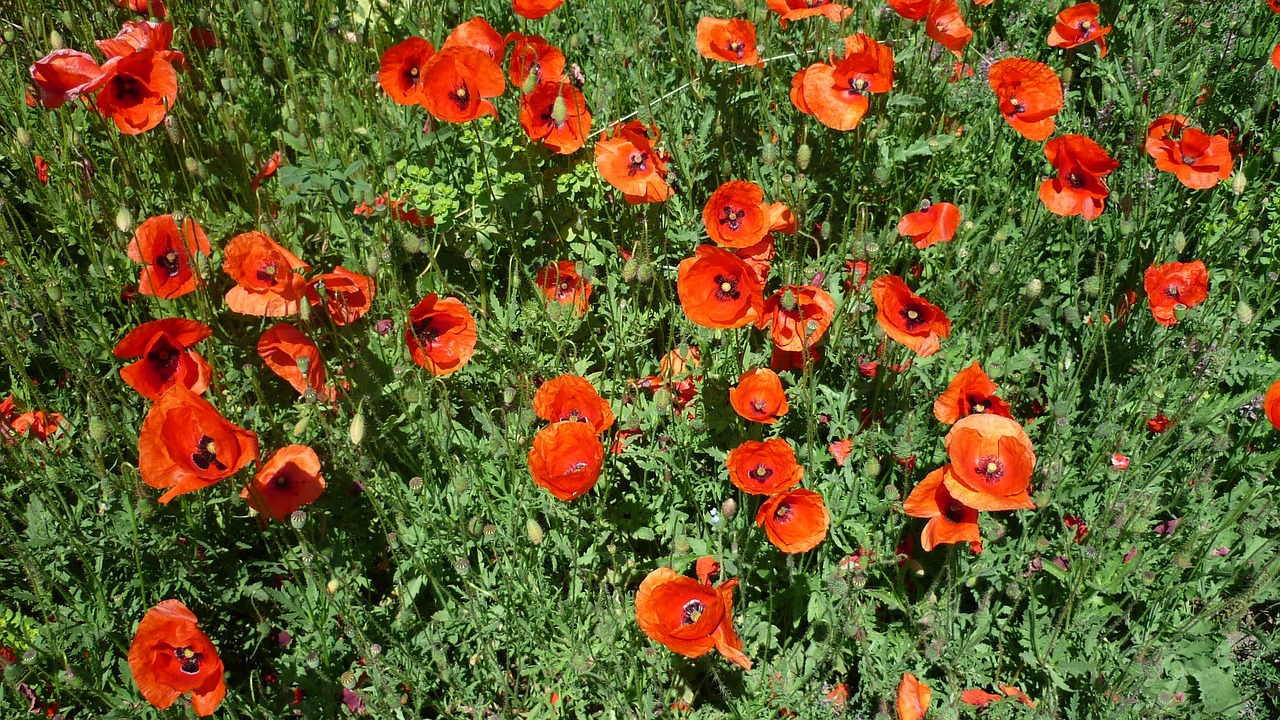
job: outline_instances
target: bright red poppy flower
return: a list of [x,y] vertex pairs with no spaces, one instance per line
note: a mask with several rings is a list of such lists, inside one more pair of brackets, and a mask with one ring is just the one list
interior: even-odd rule
[[740,416],[749,421],[767,424],[773,424],[788,412],[789,408],[780,378],[775,371],[765,368],[753,368],[742,373],[736,386],[729,390],[730,404]]
[[940,350],[940,339],[949,337],[951,322],[944,312],[910,290],[902,278],[894,275],[887,275],[876,279],[872,284],[872,296],[877,308],[877,322],[886,335],[909,348],[922,357],[929,357]]
[[786,352],[802,353],[817,344],[832,323],[835,306],[832,296],[821,288],[809,285],[797,286],[782,286],[764,302],[761,315],[755,324],[758,329],[770,328],[770,335],[776,349]]
[[953,52],[959,58],[962,50],[973,37],[973,32],[966,24],[956,0],[932,0],[925,18],[926,35]]
[[742,327],[759,320],[764,304],[762,290],[754,270],[732,252],[710,245],[702,245],[695,249],[695,257],[683,260],[678,267],[677,292],[686,316],[695,324],[716,329],[728,329]]
[[922,20],[926,17],[932,0],[887,0],[889,6],[902,17],[905,19],[916,21]]
[[427,296],[410,311],[404,338],[414,362],[438,376],[447,376],[462,368],[472,357],[477,339],[476,322],[461,300],[451,297],[441,298],[434,293]]
[[899,720],[924,720],[930,704],[932,692],[930,688],[911,673],[904,673],[898,687],[896,702],[896,709]]
[[804,470],[797,462],[795,452],[785,439],[775,437],[764,441],[747,440],[729,452],[726,461],[731,482],[745,493],[756,495],[772,495],[792,488],[803,480]]
[[1039,197],[1050,211],[1061,216],[1079,215],[1090,221],[1097,218],[1103,211],[1109,190],[1103,178],[1119,167],[1119,163],[1108,155],[1106,151],[1088,136],[1073,134],[1057,136],[1044,145],[1045,156],[1058,172],[1057,177],[1044,180],[1039,189]]
[[249,315],[271,317],[286,316],[296,314],[305,298],[307,282],[296,270],[309,269],[309,265],[261,231],[251,231],[234,236],[224,250],[223,269],[237,284],[224,296],[228,307],[234,312]]
[[327,376],[318,347],[303,333],[286,321],[274,325],[261,336],[257,346],[258,353],[271,371],[288,382],[299,393],[304,395],[309,388],[321,399],[327,399],[329,392],[325,385]]
[[31,65],[29,72],[40,95],[40,104],[49,109],[54,109],[91,91],[96,88],[104,72],[91,55],[80,51],[69,49],[60,49],[52,52]]
[[166,5],[163,0],[116,0],[116,4],[121,7],[137,12],[148,13],[153,16],[163,19],[167,13]]
[[954,236],[961,220],[961,215],[958,207],[950,202],[928,203],[922,210],[905,215],[900,221],[898,227],[899,234],[909,236],[916,247],[922,249],[941,242],[949,242]]
[[979,689],[973,689],[965,690],[961,696],[961,702],[981,708],[992,702],[1003,700],[1007,698],[1015,698],[1019,702],[1033,708],[1038,707],[1019,688],[1002,684],[997,686],[1004,695],[992,693]]
[[[766,236],[763,240],[753,245],[743,248],[734,249],[734,255],[745,262],[748,267],[754,272],[757,281],[762,288],[767,284],[772,259],[776,256],[775,244],[772,236]],[[794,222],[789,229],[782,228],[782,232],[794,232]]]
[[935,402],[933,412],[940,423],[953,424],[962,418],[972,414],[990,413],[1005,417],[1012,418],[1010,406],[996,395],[998,387],[985,373],[978,362],[974,361],[971,365],[963,369],[956,374],[946,390]]
[[1280,44],[1277,44],[1273,49],[1270,55],[1270,61],[1274,68],[1280,71]]
[[698,23],[695,44],[700,55],[708,59],[744,65],[763,67],[757,49],[757,36],[755,24],[742,18],[724,19],[703,16]]
[[487,114],[497,119],[497,110],[487,98],[499,97],[505,89],[505,78],[497,61],[483,50],[461,45],[448,46],[447,42],[443,48],[425,61],[422,67],[420,85],[421,103],[431,115],[446,122],[465,123]]
[[181,230],[173,215],[167,214],[146,219],[139,225],[126,249],[129,259],[145,265],[140,274],[138,293],[168,299],[178,298],[204,285],[204,281],[192,268],[192,256],[197,252],[208,256],[212,249],[204,231],[192,217],[183,218]]
[[655,126],[646,127],[636,119],[626,124],[615,127],[611,135],[595,142],[594,151],[597,168],[601,176],[612,186],[622,192],[627,202],[632,205],[665,201],[674,193],[665,179],[670,156],[653,148],[660,137]]
[[18,437],[28,437],[43,441],[58,433],[65,423],[65,417],[60,413],[50,413],[43,411],[37,410],[23,413],[16,416],[9,422],[9,431],[13,433]]
[[590,381],[578,375],[567,374],[547,381],[536,391],[533,400],[533,408],[536,416],[554,423],[566,421],[585,423],[597,433],[602,433],[614,424],[615,416],[608,402],[600,396]]
[[521,97],[520,123],[529,138],[534,141],[543,143],[555,153],[569,155],[580,149],[590,134],[593,119],[582,93],[571,84],[560,81],[548,81],[537,85],[533,91]]
[[261,182],[275,175],[281,165],[282,157],[281,151],[275,150],[272,155],[264,164],[259,171],[251,181],[251,189],[255,191],[259,188]]
[[102,74],[90,89],[97,90],[96,108],[103,116],[111,119],[121,132],[130,135],[140,134],[159,125],[176,99],[178,89],[176,70],[154,50],[146,49],[109,59],[102,67]]
[[679,575],[668,567],[654,569],[642,582],[636,596],[636,617],[641,629],[649,638],[686,657],[698,658],[715,648],[728,660],[749,671],[752,664],[742,651],[743,644],[732,627],[732,595],[739,581],[735,578],[713,587],[709,584],[709,575],[701,581]]
[[762,189],[753,182],[734,179],[723,184],[714,191],[705,205],[702,214],[704,225],[711,239],[721,246],[732,248],[749,248],[758,244],[771,232],[778,231],[794,232],[794,217],[784,203],[765,204]]
[[545,295],[548,302],[556,302],[567,305],[573,305],[579,316],[588,310],[588,302],[593,290],[591,283],[577,272],[576,262],[565,260],[555,262],[543,268],[536,277],[536,283]]
[[150,487],[167,490],[159,499],[160,504],[166,504],[177,496],[209,487],[230,476],[258,457],[258,440],[256,434],[231,424],[209,403],[180,384],[175,384],[163,394],[146,415],[140,432],[138,468],[143,481]]
[[505,59],[505,40],[492,26],[489,22],[482,17],[478,16],[456,26],[441,46],[441,50],[453,47],[467,47],[477,49],[483,52],[499,66]]
[[280,522],[286,522],[292,513],[313,502],[321,496],[326,486],[325,479],[320,475],[321,464],[316,452],[308,446],[294,444],[278,449],[269,456],[265,464],[250,484],[241,491],[240,496],[252,508],[265,517]]
[[779,22],[780,26],[785,29],[789,21],[821,15],[835,22],[839,22],[852,15],[852,9],[828,0],[766,0],[769,10],[780,15]]
[[1054,116],[1063,108],[1064,100],[1061,82],[1055,72],[1048,65],[1024,58],[1008,58],[994,63],[989,70],[988,81],[998,100],[1000,112],[1009,125],[1026,139],[1040,141],[1049,137],[1055,130]]
[[571,501],[591,490],[599,479],[603,467],[604,448],[593,425],[570,420],[554,423],[536,433],[528,457],[528,462],[532,476],[536,484],[545,488],[561,501]]
[[1280,431],[1280,380],[1278,380],[1270,386],[1264,397],[1263,407],[1265,415],[1274,427]]
[[327,312],[336,325],[343,326],[354,322],[365,315],[370,309],[374,293],[374,278],[347,270],[339,265],[330,273],[319,275],[307,283],[305,294],[310,304],[314,306],[323,304]]
[[1051,47],[1064,48],[1074,48],[1097,40],[1099,48],[1099,57],[1106,57],[1108,51],[1105,36],[1114,29],[1109,26],[1104,27],[1098,18],[1100,8],[1098,4],[1093,2],[1082,2],[1065,9],[1056,16],[1055,24],[1048,37],[1048,43]]
[[949,494],[960,503],[976,510],[993,511],[1020,509],[1036,509],[1027,492],[1036,459],[1031,442],[1023,428],[1016,421],[993,414],[985,413],[969,415],[957,421],[945,438],[945,445],[951,464],[945,467],[942,480]]
[[211,336],[213,330],[198,321],[180,318],[167,318],[142,324],[127,334],[114,346],[113,353],[117,358],[142,358],[120,369],[122,380],[148,400],[156,401],[172,386],[179,383],[198,395],[208,388],[212,375],[211,368],[202,356],[189,349],[197,343]]
[[894,60],[892,50],[863,34],[859,33],[845,38],[846,55],[835,64],[819,63],[810,66],[793,76],[790,97],[793,103],[801,112],[812,115],[826,126],[843,131],[852,130],[858,126],[869,108],[869,94],[889,92],[893,86]]
[[1203,261],[1197,260],[1191,263],[1172,262],[1159,266],[1149,266],[1144,275],[1144,286],[1147,292],[1152,313],[1157,322],[1165,326],[1174,326],[1178,321],[1176,311],[1177,307],[1190,308],[1203,302],[1208,297],[1208,276],[1207,269]]
[[167,709],[182,695],[190,693],[193,710],[199,716],[212,715],[225,697],[224,667],[217,650],[206,634],[198,628],[196,616],[180,601],[168,598],[149,610],[140,622],[129,650],[128,662],[131,673],[144,698],[154,706],[162,710]]
[[512,7],[514,12],[518,15],[527,19],[534,20],[539,19],[547,15],[562,5],[565,0],[512,0]]
[[124,23],[121,30],[115,38],[104,40],[94,40],[97,47],[109,59],[148,49],[156,51],[162,60],[182,66],[185,62],[185,57],[181,52],[170,50],[173,33],[173,29],[170,22],[132,21]]
[[785,553],[791,554],[807,552],[822,542],[826,537],[830,523],[830,515],[820,494],[807,489],[796,489],[773,495],[761,505],[756,516],[756,527],[763,526],[771,543]]
[[973,553],[982,553],[982,542],[978,521],[978,511],[963,504],[951,496],[943,481],[950,466],[945,466],[928,474],[912,491],[904,503],[904,512],[911,517],[930,519],[921,533],[921,546],[927,553],[940,544],[968,542]]
[[1174,173],[1182,184],[1191,189],[1208,189],[1216,186],[1219,182],[1230,178],[1234,163],[1228,138],[1224,135],[1209,135],[1202,130],[1187,126],[1187,118],[1175,115],[1161,115],[1148,128],[1144,149],[1155,161],[1158,169]]
[[436,53],[431,43],[421,37],[411,37],[386,49],[381,56],[378,78],[380,86],[395,103],[402,105],[423,105],[425,98],[423,87],[424,69],[429,59]]
[[546,39],[539,35],[525,35],[515,32],[507,33],[505,41],[512,44],[509,62],[509,74],[512,84],[517,87],[524,87],[527,79],[532,76],[532,86],[535,87],[543,83],[562,81],[566,62],[565,57],[561,51],[548,43]]

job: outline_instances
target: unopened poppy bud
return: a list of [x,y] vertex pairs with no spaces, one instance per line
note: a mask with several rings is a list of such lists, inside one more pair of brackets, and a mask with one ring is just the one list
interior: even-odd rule
[[15,134],[16,139],[19,145],[26,148],[32,147],[33,143],[33,139],[30,133],[24,128],[20,127],[16,129]]
[[1255,310],[1246,302],[1242,300],[1237,303],[1235,312],[1237,318],[1241,324],[1248,325],[1252,323],[1255,317]]
[[800,145],[797,151],[796,160],[797,167],[802,170],[808,169],[811,159],[811,148],[807,143]]
[[870,477],[878,477],[882,469],[881,465],[878,459],[874,457],[870,457],[863,463],[863,470],[866,475]]
[[630,283],[636,280],[638,272],[639,263],[634,258],[626,261],[623,268],[622,278],[625,283]]
[[101,442],[107,438],[108,432],[105,424],[99,416],[94,415],[90,417],[88,424],[88,431],[91,438],[96,442]]
[[1042,295],[1044,284],[1040,279],[1034,278],[1032,280],[1028,281],[1024,287],[1024,295],[1030,299],[1037,299]]
[[563,96],[558,94],[555,99],[552,107],[551,118],[557,127],[563,127],[567,121],[567,105]]
[[299,123],[295,117],[289,117],[286,121],[286,128],[289,133],[295,135],[299,134],[300,128]]
[[295,437],[300,436],[305,432],[309,424],[309,417],[303,417],[296,423],[292,429],[292,433]]
[[735,499],[729,498],[723,502],[720,510],[723,518],[727,520],[731,519],[736,515],[737,509],[737,505]]
[[1086,295],[1090,297],[1097,297],[1101,291],[1101,280],[1097,275],[1086,278],[1082,284],[1082,288]]
[[777,159],[777,148],[775,144],[771,143],[767,143],[762,147],[761,154],[761,161],[763,165],[768,166],[774,165]]
[[537,83],[537,78],[533,72],[526,75],[526,76],[521,86],[521,93],[524,95],[528,95],[532,93],[536,87]]
[[223,89],[228,95],[234,95],[239,86],[237,79],[232,77],[224,77],[219,81]]
[[64,46],[64,41],[62,35],[56,30],[50,32],[49,39],[49,45],[52,50],[61,50]]
[[365,419],[362,410],[357,410],[357,412],[352,420],[349,430],[349,438],[352,444],[358,446],[364,438],[365,430]]
[[779,305],[785,312],[794,312],[798,307],[798,301],[793,291],[788,287],[783,293]]
[[671,394],[664,387],[655,392],[653,400],[656,407],[661,411],[666,411],[671,407],[672,403]]
[[371,276],[376,276],[380,267],[380,259],[378,255],[374,254],[370,254],[366,259],[366,266],[367,274]]
[[261,64],[264,75],[270,76],[274,74],[275,68],[275,61],[271,56],[265,55],[262,59]]
[[326,59],[330,69],[337,70],[340,68],[340,60],[339,53],[336,46],[329,48]]
[[297,37],[296,29],[292,23],[285,21],[287,22],[282,23],[281,28],[282,34],[286,41],[292,43],[296,41]]
[[326,585],[326,589],[328,593],[333,594],[337,592],[341,588],[342,584],[337,578],[332,578]]
[[62,293],[60,285],[57,281],[53,281],[46,287],[46,291],[51,300],[58,303],[62,298]]
[[1187,239],[1184,233],[1180,230],[1174,232],[1171,238],[1173,248],[1176,253],[1182,253],[1186,246]]
[[653,278],[653,264],[650,262],[644,262],[639,265],[637,271],[636,278],[640,283],[645,284],[652,282]]
[[175,123],[169,122],[167,117],[164,125],[165,131],[171,143],[176,145],[182,142],[183,136],[180,128]]
[[533,518],[529,518],[526,522],[526,529],[527,535],[531,543],[536,546],[540,545],[543,541],[544,537],[544,533],[542,527]]
[[1245,192],[1247,185],[1247,178],[1243,170],[1236,172],[1232,178],[1231,190],[1237,196],[1241,195]]
[[189,156],[184,159],[185,169],[190,173],[200,179],[204,179],[207,174],[203,164],[195,158]]
[[254,18],[259,21],[263,20],[265,13],[263,4],[256,0],[250,4],[250,9]]
[[121,206],[116,213],[115,220],[116,225],[119,231],[123,233],[127,233],[133,228],[133,218],[129,210],[125,207]]
[[300,319],[305,323],[310,321],[311,317],[311,308],[309,302],[302,302],[299,306],[298,310]]
[[3,33],[3,37],[6,42],[13,43],[16,39],[16,32],[11,28],[6,28]]
[[1122,219],[1119,224],[1119,230],[1122,235],[1129,235],[1133,233],[1136,228],[1135,224],[1132,220],[1126,219]]
[[692,547],[688,539],[682,535],[674,539],[673,548],[674,552],[681,555],[690,553],[692,551]]
[[890,178],[890,173],[889,169],[883,166],[877,166],[873,171],[872,179],[878,186],[886,186]]
[[1063,318],[1069,325],[1078,326],[1081,322],[1081,316],[1078,308],[1073,304],[1069,304],[1064,307],[1063,312]]

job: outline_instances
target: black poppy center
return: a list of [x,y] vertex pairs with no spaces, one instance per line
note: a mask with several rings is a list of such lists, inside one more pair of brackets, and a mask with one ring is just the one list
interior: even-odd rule
[[719,220],[720,224],[727,224],[732,231],[737,231],[740,229],[742,220],[746,214],[746,210],[727,205],[722,210],[721,216]]
[[447,94],[449,98],[461,111],[468,107],[470,100],[469,90],[465,84],[460,84]]
[[996,483],[1002,479],[1006,471],[1004,462],[1001,458],[994,456],[987,456],[978,460],[975,464],[975,472],[985,480],[990,483]]
[[756,399],[751,402],[752,409],[759,413],[764,413],[767,408],[766,402],[762,399]]
[[112,88],[114,99],[121,104],[136,104],[142,100],[144,93],[144,86],[136,78],[129,76],[117,76],[112,82]]
[[212,466],[216,467],[219,471],[223,471],[227,470],[227,466],[218,459],[216,454],[217,450],[215,440],[207,435],[202,435],[196,445],[198,450],[191,455],[192,462],[202,471],[207,470]]
[[735,277],[728,277],[724,275],[718,275],[714,278],[716,287],[715,292],[717,300],[723,301],[728,300],[738,300],[741,294],[738,288],[739,279]]
[[1015,115],[1024,113],[1027,109],[1025,104],[1015,97],[1008,100],[1011,106],[1010,115]]
[[728,49],[735,54],[740,61],[744,57],[746,46],[740,39],[734,37],[728,44]]
[[971,413],[980,414],[987,412],[990,406],[987,398],[982,396],[970,396],[968,400]]
[[908,306],[903,309],[899,313],[905,324],[907,330],[914,330],[926,323],[925,314],[921,308],[914,306]]
[[760,464],[754,469],[748,472],[749,477],[750,477],[758,482],[763,483],[774,474],[774,469],[763,464]]
[[411,88],[415,87],[418,85],[420,78],[420,70],[416,65],[406,68],[402,75],[405,86]]
[[561,417],[561,421],[566,421],[581,422],[585,423],[589,422],[585,415],[581,411],[581,410],[575,407],[570,410]]
[[176,250],[169,248],[166,252],[156,257],[154,263],[158,267],[165,271],[170,278],[175,277],[179,274],[181,267],[180,261],[181,257]]
[[705,606],[699,599],[691,599],[682,607],[682,625],[687,625],[696,623],[705,611]]
[[176,370],[182,355],[182,350],[174,345],[165,338],[160,338],[147,354],[147,361],[167,378]]
[[1176,300],[1180,299],[1181,291],[1180,287],[1174,284],[1169,284],[1164,291],[1165,296]]
[[848,93],[852,96],[860,96],[866,93],[871,83],[864,77],[849,78],[849,86]]
[[199,673],[202,654],[194,651],[189,647],[174,648],[174,655],[181,663],[180,668],[183,673],[193,675]]
[[637,174],[648,170],[648,155],[644,152],[637,151],[632,153],[629,157],[628,164],[628,175],[633,176]]
[[272,478],[271,482],[276,488],[283,489],[289,486],[291,481],[290,477],[286,473],[282,472],[277,474]]
[[433,326],[430,317],[423,320],[413,323],[412,328],[414,333],[420,344],[429,346],[438,341],[440,333],[438,329]]
[[1085,178],[1083,174],[1078,171],[1072,171],[1067,176],[1067,183],[1073,188],[1077,189],[1082,188],[1085,184]]
[[789,522],[795,512],[789,503],[783,502],[778,505],[773,514],[775,521],[781,523],[785,523]]
[[953,499],[952,499],[941,508],[943,516],[949,521],[953,523],[959,523],[964,521],[965,517],[966,506]]
[[260,266],[255,275],[258,280],[272,286],[276,285],[278,281],[278,264],[273,260],[267,262]]

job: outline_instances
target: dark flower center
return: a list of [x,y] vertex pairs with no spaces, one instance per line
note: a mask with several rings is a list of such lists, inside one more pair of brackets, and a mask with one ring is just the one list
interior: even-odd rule
[[1194,165],[1201,157],[1198,155],[1193,156],[1185,154],[1185,150],[1180,159],[1183,165]]
[[986,413],[989,408],[987,398],[978,396],[971,396],[968,401],[970,405],[970,412],[976,414]]
[[809,8],[819,7],[825,5],[827,0],[805,0],[805,5]]
[[1081,172],[1073,171],[1067,175],[1067,182],[1072,188],[1079,189],[1085,185],[1085,178]]
[[714,278],[716,285],[716,299],[721,301],[730,300],[739,300],[741,293],[737,288],[739,279],[735,277],[730,278],[723,275],[718,275]]
[[1165,296],[1176,300],[1180,299],[1181,289],[1176,284],[1169,284],[1164,291]]
[[628,175],[633,176],[637,174],[648,170],[648,163],[647,165],[648,153],[637,151],[630,154],[628,165]]
[[1015,115],[1026,112],[1026,105],[1016,97],[1010,97],[1009,102],[1012,107],[1008,114]]
[[849,79],[849,85],[848,94],[852,96],[860,96],[866,93],[871,83],[864,77],[854,77]]
[[406,68],[402,75],[403,82],[405,86],[411,88],[416,87],[420,79],[420,71],[418,66],[414,65]]
[[747,475],[758,482],[763,483],[774,474],[774,470],[771,468],[763,464],[759,464],[756,468],[750,471]]
[[223,471],[227,470],[227,466],[218,459],[216,453],[216,444],[213,438],[207,435],[202,435],[197,444],[197,451],[190,456],[192,461],[201,471],[208,470],[211,466],[215,466],[219,471]]
[[746,45],[739,39],[734,37],[728,44],[728,49],[735,54],[740,61],[744,56]]
[[745,210],[726,205],[723,207],[721,216],[719,221],[722,225],[727,224],[731,230],[736,232],[740,229],[742,219],[746,214]]
[[165,271],[170,278],[175,277],[179,274],[181,267],[180,261],[181,257],[176,250],[170,248],[163,254],[155,258],[154,264],[158,267]]
[[588,418],[581,412],[581,410],[575,407],[571,409],[561,417],[561,421],[566,421],[581,422],[585,423],[589,422]]
[[1078,22],[1077,28],[1079,33],[1079,39],[1082,40],[1087,39],[1090,35],[1095,26],[1093,22],[1089,19],[1083,19]]
[[183,673],[193,675],[199,673],[202,654],[194,651],[189,647],[174,648],[174,655],[181,663],[180,669]]
[[762,413],[766,411],[767,406],[766,402],[762,399],[756,399],[751,402],[751,408],[758,413]]
[[142,100],[144,87],[136,78],[129,76],[118,76],[112,80],[112,93],[115,100],[122,104],[136,104]]
[[433,326],[431,318],[427,318],[414,323],[412,327],[419,344],[429,346],[439,340],[439,330]]
[[783,502],[778,505],[773,514],[776,522],[785,523],[789,522],[795,512],[789,503]]
[[273,259],[260,266],[256,273],[256,279],[274,287],[278,282],[278,265]]
[[291,481],[289,477],[286,473],[281,472],[276,474],[272,479],[271,482],[275,487],[283,489],[289,486]]
[[978,460],[975,464],[975,472],[991,484],[997,482],[1005,475],[1005,467],[1004,462],[1001,458],[994,456],[987,456]]
[[682,625],[687,625],[696,623],[700,618],[705,610],[704,604],[699,600],[695,599],[691,599],[683,605],[682,614]]
[[460,110],[466,109],[469,104],[470,98],[468,89],[465,84],[460,84],[447,94],[449,98]]
[[167,379],[177,368],[183,352],[165,337],[157,341],[147,356],[146,360],[162,374]]
[[904,320],[907,331],[914,330],[926,323],[923,312],[920,308],[913,306],[908,306],[900,311],[900,317]]
[[941,508],[944,517],[949,521],[953,523],[959,523],[964,521],[965,517],[966,506],[953,499],[946,503],[945,507]]

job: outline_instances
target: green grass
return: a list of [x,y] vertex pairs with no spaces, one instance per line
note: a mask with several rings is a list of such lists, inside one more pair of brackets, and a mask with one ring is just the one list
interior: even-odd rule
[[[342,688],[355,689],[371,717],[655,717],[686,701],[696,717],[829,717],[826,690],[848,684],[847,717],[891,716],[898,678],[911,671],[934,689],[932,718],[974,717],[958,698],[965,689],[1017,684],[1039,705],[997,704],[985,717],[1142,718],[1280,717],[1280,559],[1275,540],[1280,439],[1255,400],[1280,376],[1279,74],[1265,59],[1280,37],[1280,19],[1261,2],[1102,2],[1112,54],[1050,50],[1044,42],[1060,4],[1034,0],[961,7],[976,36],[964,53],[978,76],[950,84],[951,57],[881,3],[858,3],[845,23],[807,18],[782,29],[763,3],[573,0],[542,21],[522,21],[501,1],[170,3],[176,45],[188,58],[169,126],[127,137],[87,107],[47,110],[24,103],[30,64],[61,43],[87,51],[136,15],[106,2],[16,0],[0,19],[0,392],[68,419],[61,435],[0,445],[0,644],[16,652],[0,686],[0,715],[24,717],[23,685],[79,718],[181,717],[191,710],[153,711],[135,687],[125,659],[138,621],[159,600],[178,597],[194,611],[228,667],[221,717],[345,717]],[[779,237],[770,289],[823,275],[837,314],[811,370],[783,373],[792,412],[763,434],[788,438],[833,515],[829,538],[806,555],[783,556],[752,522],[759,499],[737,493],[723,468],[727,450],[762,433],[733,414],[726,393],[744,369],[769,363],[769,336],[756,330],[706,331],[685,319],[675,293],[675,266],[705,240],[700,211],[711,191],[728,179],[750,179],[795,210],[800,232]],[[581,67],[596,132],[633,113],[661,128],[677,193],[665,204],[630,207],[597,174],[590,147],[564,158],[530,144],[518,125],[518,87],[497,101],[500,119],[424,130],[425,111],[392,104],[375,82],[381,50],[415,33],[439,45],[453,26],[477,14],[504,32],[540,33]],[[215,331],[199,348],[217,373],[207,397],[229,421],[258,432],[264,451],[297,442],[318,450],[329,489],[296,523],[263,525],[237,496],[250,471],[162,507],[139,476],[137,436],[148,405],[121,381],[111,347],[136,324],[169,315],[200,320]],[[902,513],[901,499],[946,457],[932,405],[956,371],[979,359],[1036,443],[1035,510],[982,515],[983,554],[950,549],[894,555],[923,525]],[[250,229],[263,230],[324,273],[338,264],[377,278],[373,310],[344,328],[316,315],[305,327],[347,393],[331,405],[305,401],[264,367],[255,342],[274,321],[230,313],[219,247]],[[1017,55],[1049,63],[1068,85],[1058,131],[1089,134],[1119,160],[1105,214],[1092,223],[1050,215],[1035,195],[1050,170],[1040,147],[1008,129],[982,76],[988,62]],[[588,375],[619,416],[614,429],[642,429],[586,496],[566,505],[534,485],[524,459],[539,422],[530,405],[537,382],[568,372]],[[746,674],[714,654],[688,661],[644,637],[633,616],[636,587],[659,564],[683,571],[707,553],[739,579],[734,622],[756,667]],[[791,76],[855,30],[893,45],[897,80],[854,132],[838,133],[797,112],[788,98]],[[173,301],[125,296],[139,272],[124,250],[141,220],[173,211],[198,219],[214,246],[205,289]],[[1238,133],[1237,181],[1194,192],[1156,168],[1141,146],[1147,124],[1163,113],[1185,114],[1206,130]],[[911,355],[879,331],[869,290],[844,287],[847,260],[870,262],[870,278],[898,273],[954,321],[941,353],[893,373]],[[476,356],[459,374],[437,379],[411,362],[402,335],[408,310],[430,291],[462,298],[480,328]],[[1170,329],[1153,322],[1141,280],[1149,264],[1200,259],[1210,268],[1210,297]],[[769,62],[759,71],[710,63],[694,51],[694,28],[702,15],[753,19]],[[656,373],[660,356],[683,344],[701,348],[705,376],[690,417],[632,381]],[[547,307],[533,279],[549,261],[577,260],[596,285],[585,317]],[[918,251],[895,228],[925,196],[958,204],[965,219],[954,241]],[[428,229],[352,212],[381,193],[408,197],[437,221]],[[255,194],[248,182],[277,148],[286,165]],[[186,37],[193,24],[212,29],[220,47],[196,51]],[[1101,323],[1130,288],[1139,299],[1127,321]],[[841,467],[826,446],[848,436],[854,451]],[[1090,531],[1078,544],[1063,516],[1082,517]],[[1158,412],[1175,422],[1159,435],[1145,425]],[[37,181],[34,156],[49,162],[49,183]],[[1133,458],[1128,470],[1111,469],[1112,452]],[[884,351],[874,379],[857,371]]]

